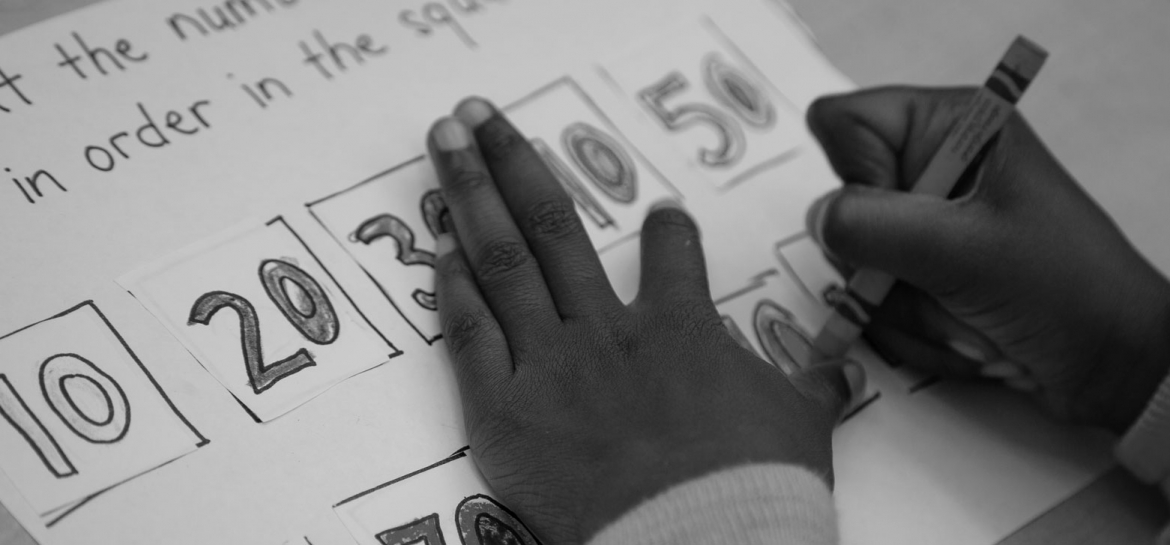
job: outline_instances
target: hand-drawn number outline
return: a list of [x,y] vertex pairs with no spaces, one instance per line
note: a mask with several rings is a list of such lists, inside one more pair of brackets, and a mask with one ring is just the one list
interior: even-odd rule
[[696,103],[684,103],[672,109],[665,104],[671,97],[688,89],[691,84],[681,72],[674,71],[637,93],[639,102],[670,132],[680,132],[696,126],[707,125],[718,135],[720,144],[715,149],[701,148],[698,157],[701,165],[711,169],[729,168],[737,164],[744,156],[747,144],[746,133],[737,118],[750,127],[764,131],[774,126],[777,118],[775,107],[760,86],[732,65],[727,63],[716,53],[710,53],[702,61],[705,86],[720,104],[733,113],[733,117],[708,104]]
[[736,321],[730,315],[722,315],[722,322],[736,343],[772,364],[787,375],[813,364],[812,351],[812,343],[809,336],[797,325],[793,316],[787,309],[768,299],[764,299],[758,302],[753,314],[753,329],[759,343],[765,353],[761,356],[750,342]]
[[[268,296],[286,318],[307,340],[319,345],[333,344],[340,332],[340,321],[332,305],[320,284],[304,271],[289,261],[269,259],[262,262],[257,272]],[[241,343],[248,379],[254,393],[258,395],[269,389],[279,381],[316,364],[311,353],[305,348],[301,348],[293,355],[269,364],[263,362],[259,319],[254,307],[246,298],[229,292],[215,291],[202,295],[191,308],[188,324],[208,325],[218,310],[229,308],[235,311],[239,318]],[[296,287],[297,301],[293,301],[289,293],[289,283]]]
[[[87,359],[76,354],[64,353],[54,355],[44,360],[40,368],[39,381],[42,394],[48,406],[73,433],[85,441],[96,444],[108,444],[120,441],[130,429],[130,405],[123,389],[115,380]],[[62,478],[77,474],[77,470],[57,442],[34,414],[4,374],[0,374],[0,413],[24,438],[55,477]],[[101,394],[106,406],[106,417],[102,420],[95,420],[80,408],[67,386],[67,381],[83,378],[93,386],[89,391]]]
[[[459,530],[462,545],[486,545],[482,537],[485,530],[493,531],[497,535],[512,535],[516,541],[501,541],[521,545],[542,545],[539,541],[513,512],[486,495],[478,494],[464,498],[455,509],[455,525]],[[379,532],[374,536],[381,545],[446,545],[438,512],[406,524]],[[375,486],[347,498],[333,505],[335,509],[411,478],[467,457],[470,447],[463,447],[450,456],[431,465]]]
[[[488,532],[504,536],[498,540],[505,543],[516,543],[520,545],[541,545],[541,543],[515,515],[505,507],[486,495],[476,495],[465,498],[456,509],[456,520],[460,533],[462,545],[487,545],[484,534]],[[510,535],[516,539],[510,540],[506,537]]]
[[[459,531],[460,540],[463,545],[487,545],[491,543],[515,543],[519,545],[541,545],[541,543],[512,512],[486,495],[474,495],[463,499],[455,509],[455,524]],[[380,532],[375,537],[381,545],[447,545],[441,528],[439,514],[435,513],[404,525]],[[488,532],[495,535],[496,539],[492,541],[483,539]]]
[[578,206],[593,223],[599,228],[616,227],[615,220],[602,206],[598,200],[590,193],[568,166],[548,145],[542,138],[531,138],[530,143],[554,176]]
[[780,369],[787,375],[813,364],[813,355],[812,340],[797,323],[794,315],[787,309],[766,297],[758,302],[753,313],[753,322],[758,341],[769,361]]
[[592,125],[582,122],[575,122],[566,127],[562,133],[562,145],[569,156],[594,185],[613,201],[624,204],[635,202],[637,195],[637,167],[633,158],[616,139]]
[[[436,257],[434,253],[416,248],[414,231],[401,219],[388,213],[383,213],[366,220],[349,236],[351,241],[369,245],[383,238],[390,238],[396,245],[396,259],[405,266],[422,265],[434,268]],[[424,223],[433,236],[437,237],[442,230],[443,217],[449,213],[439,190],[430,190],[423,195],[419,204]],[[415,289],[412,294],[412,299],[422,308],[432,311],[437,311],[437,304],[434,293],[419,289]]]
[[[335,233],[314,209],[315,206],[345,195],[352,191],[372,183],[384,181],[409,168],[425,165],[427,157],[419,156],[378,173],[347,188],[311,202],[305,205],[318,224],[341,246],[378,289],[386,300],[411,328],[430,346],[442,338],[441,334],[427,334],[407,314],[402,302],[391,296],[390,292],[350,249],[349,243],[360,242],[355,238],[356,230],[347,234]],[[443,226],[447,220],[448,212],[439,189],[431,189],[422,196],[420,206],[423,220],[429,232],[435,236],[445,230]],[[416,290],[412,297],[414,304],[422,305],[432,294],[423,290]]]
[[[570,91],[596,116],[603,128],[584,123],[573,123],[560,133],[561,144],[566,147],[566,153],[588,177],[591,173],[612,178],[590,179],[602,192],[619,204],[630,204],[636,199],[638,182],[647,178],[655,180],[671,195],[680,200],[684,197],[620,130],[597,104],[572,77],[566,76],[553,81],[504,108],[504,112],[511,112],[538,100],[543,96],[562,88]],[[593,196],[565,161],[561,159],[544,139],[534,138],[530,142],[558,180],[580,208],[598,228],[617,227],[614,219]],[[597,248],[598,254],[603,254],[613,247],[638,236],[638,231],[626,234],[617,240]],[[590,152],[573,157],[573,147]],[[585,147],[580,143],[596,138]],[[639,173],[638,164],[639,160],[644,168]]]
[[[575,122],[568,125],[561,133],[561,142],[564,152],[602,194],[616,203],[627,204],[634,202],[637,196],[638,173],[636,162],[619,141],[591,124],[583,122]],[[618,227],[614,219],[600,204],[584,186],[576,175],[541,138],[532,138],[531,143],[553,174],[578,205],[599,228]]]
[[[114,379],[87,359],[76,354],[67,353],[54,355],[43,362],[40,371],[40,383],[43,395],[54,413],[78,436],[92,443],[107,444],[121,440],[128,431],[131,419],[130,405],[123,389]],[[81,379],[90,383],[92,387],[89,391],[99,393],[106,408],[104,420],[94,420],[79,406],[67,386],[67,381]]]
[[[96,444],[110,444],[119,442],[129,430],[131,405],[120,384],[90,361],[76,354],[63,353],[49,357],[42,363],[39,375],[42,392],[49,406],[75,434],[88,442]],[[78,471],[55,439],[15,389],[5,374],[0,373],[0,414],[25,439],[49,472],[59,479],[77,475]],[[196,448],[210,443],[180,412],[113,325],[92,301],[85,301],[63,312],[0,337],[4,339],[33,327],[87,308],[97,316],[167,405],[197,440]],[[65,384],[71,378],[83,378],[96,386],[107,402],[108,417],[101,421],[94,421],[78,407]],[[103,492],[98,492],[73,505],[45,523],[50,528]],[[90,368],[98,374],[97,378],[89,374]],[[57,362],[73,362],[72,366]],[[61,403],[69,407],[63,410]],[[48,398],[54,396],[55,402]]]

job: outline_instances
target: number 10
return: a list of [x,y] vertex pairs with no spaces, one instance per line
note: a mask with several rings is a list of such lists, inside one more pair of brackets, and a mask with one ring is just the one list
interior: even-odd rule
[[[76,354],[58,354],[45,360],[41,366],[39,376],[42,393],[48,405],[67,427],[79,437],[91,443],[101,444],[116,443],[124,437],[130,426],[130,405],[123,389],[115,380],[88,360]],[[0,374],[0,413],[20,434],[33,449],[49,471],[59,479],[77,474],[77,470],[53,437],[31,410],[4,374]]]

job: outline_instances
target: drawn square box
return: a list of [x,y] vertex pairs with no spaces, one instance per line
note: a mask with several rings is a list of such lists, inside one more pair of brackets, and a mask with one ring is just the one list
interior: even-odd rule
[[811,341],[828,316],[828,310],[806,295],[793,279],[776,269],[759,275],[746,287],[716,300],[716,305],[725,325],[740,345],[752,351],[787,374],[811,366],[815,360]]
[[193,245],[125,276],[119,281],[141,301],[200,362],[259,421],[269,421],[305,403],[345,379],[383,363],[401,353],[392,342],[373,327],[325,267],[286,222],[279,217],[263,225],[246,225]]
[[487,485],[465,449],[433,465],[402,477],[372,487],[334,505],[334,511],[360,545],[488,545],[498,543],[521,545],[541,545],[538,540],[514,513],[491,497]]
[[803,233],[776,243],[775,254],[784,270],[797,280],[801,288],[808,296],[824,305],[831,306],[831,299],[835,291],[841,290],[845,283],[845,279],[840,274],[826,259],[822,250],[807,234]]
[[796,107],[761,72],[736,44],[707,18],[702,23],[676,30],[661,39],[606,62],[601,69],[622,95],[635,102],[654,124],[660,127],[693,167],[704,173],[719,190],[729,189],[784,163],[794,156],[804,138],[802,117]]
[[594,246],[601,253],[616,244],[637,237],[649,208],[655,203],[666,199],[681,200],[681,195],[646,158],[573,79],[562,78],[505,108],[508,117],[529,139],[566,190],[573,198]]
[[60,314],[0,338],[0,468],[38,514],[48,518],[105,489],[131,479],[189,453],[207,442],[185,419],[117,331],[92,302],[85,302]]
[[[716,308],[732,337],[742,346],[789,375],[820,363],[813,349],[814,337],[831,315],[830,309],[808,295],[797,279],[784,270],[770,270],[759,275],[745,287],[716,300]],[[856,401],[843,419],[850,419],[881,398],[881,390],[867,387],[868,391]]]
[[309,211],[358,264],[396,310],[428,344],[442,337],[434,291],[434,249],[442,215],[446,213],[435,172],[426,157],[419,157],[374,176],[342,191],[308,204]]

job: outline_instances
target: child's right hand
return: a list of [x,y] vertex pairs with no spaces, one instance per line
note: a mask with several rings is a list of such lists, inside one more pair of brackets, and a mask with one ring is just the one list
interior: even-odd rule
[[846,186],[815,203],[809,213],[810,231],[832,259],[846,268],[870,267],[903,279],[873,318],[866,337],[881,350],[910,364],[945,374],[1009,378],[1008,383],[1031,391],[1057,416],[1123,431],[1138,417],[1170,367],[1170,285],[1130,244],[1117,227],[1054,158],[1020,116],[1012,117],[971,180],[963,180],[950,200],[906,193],[964,110],[974,91],[886,88],[821,99],[809,109],[809,124]]

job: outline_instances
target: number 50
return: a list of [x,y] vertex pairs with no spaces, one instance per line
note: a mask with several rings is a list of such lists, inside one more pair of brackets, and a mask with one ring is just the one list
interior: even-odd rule
[[770,129],[776,123],[776,110],[766,93],[756,84],[735,67],[725,62],[716,54],[710,54],[703,59],[703,75],[705,86],[718,103],[731,112],[731,116],[713,105],[698,103],[685,103],[672,108],[665,104],[671,97],[686,90],[690,84],[682,73],[675,71],[639,93],[639,100],[669,131],[679,132],[698,126],[708,126],[719,136],[719,144],[713,148],[704,148],[699,151],[699,162],[707,168],[723,168],[732,166],[740,160],[746,152],[747,138],[742,124],[761,130]]

